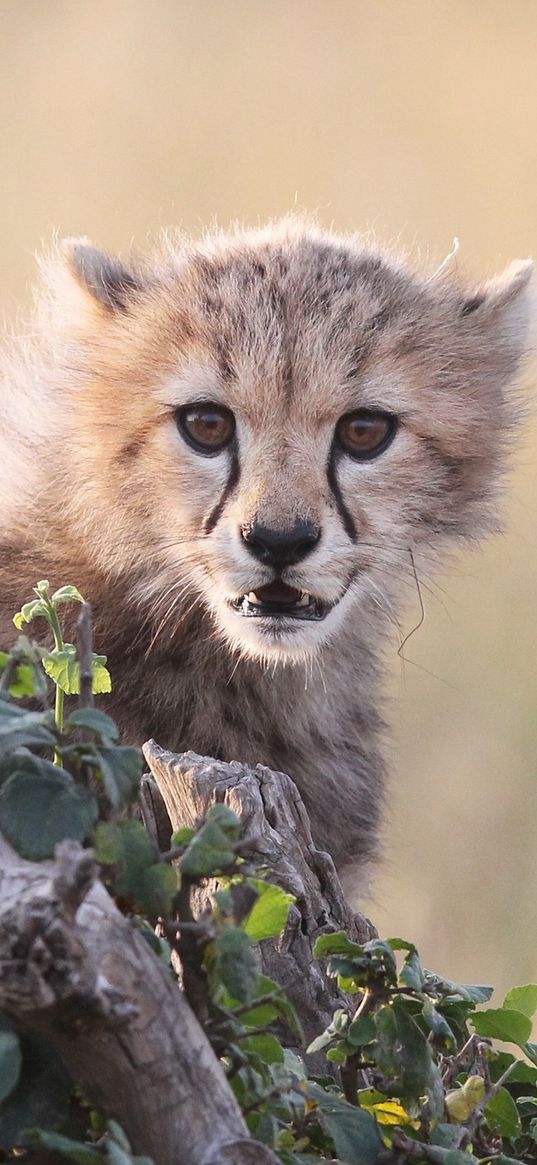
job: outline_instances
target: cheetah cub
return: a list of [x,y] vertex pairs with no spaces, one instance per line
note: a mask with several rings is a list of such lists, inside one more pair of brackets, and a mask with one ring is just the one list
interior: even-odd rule
[[339,238],[302,221],[286,220],[261,229],[165,243],[147,262],[127,266],[84,241],[68,241],[48,265],[33,327],[5,356],[0,415],[0,643],[12,640],[11,616],[39,577],[76,583],[93,604],[96,644],[107,651],[115,688],[107,705],[128,741],[139,743],[153,735],[163,746],[285,770],[295,780],[307,805],[316,842],[330,851],[339,867],[352,861],[362,876],[375,857],[384,783],[381,663],[397,614],[422,571],[426,573],[457,543],[479,537],[494,526],[496,496],[516,408],[509,391],[528,345],[531,263],[515,263],[500,277],[468,290],[445,270],[427,278],[354,238]]

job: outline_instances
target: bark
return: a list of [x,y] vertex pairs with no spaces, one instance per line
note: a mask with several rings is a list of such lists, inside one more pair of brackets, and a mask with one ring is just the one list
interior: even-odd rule
[[136,1153],[150,1154],[158,1165],[269,1165],[277,1165],[273,1152],[252,1140],[220,1064],[168,968],[159,961],[142,935],[119,911],[97,878],[91,852],[70,841],[57,847],[55,862],[30,863],[19,856],[0,835],[0,1007],[21,1025],[44,1033],[61,1055],[70,1073],[98,1107],[121,1123]]
[[[194,825],[215,801],[224,801],[243,820],[250,843],[249,851],[256,854],[267,869],[269,878],[296,897],[284,935],[279,940],[265,940],[259,944],[261,970],[280,984],[294,1004],[303,1025],[307,1044],[329,1024],[336,1006],[352,1007],[349,1000],[313,959],[312,949],[318,935],[327,931],[343,929],[358,942],[365,942],[377,932],[363,915],[353,913],[346,900],[331,857],[314,846],[307,813],[296,786],[288,776],[259,765],[253,770],[237,762],[226,763],[192,753],[172,754],[151,741],[144,746],[144,753],[153,777],[144,778],[144,815],[147,823],[147,806],[160,804],[154,781],[162,795],[173,830],[185,825]],[[157,810],[162,821],[162,806]],[[308,1066],[315,1067],[311,1058]]]

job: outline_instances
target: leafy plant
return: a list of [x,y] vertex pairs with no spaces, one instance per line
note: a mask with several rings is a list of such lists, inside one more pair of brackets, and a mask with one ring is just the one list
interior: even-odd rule
[[[321,1161],[351,1165],[402,1165],[406,1162],[464,1165],[537,1162],[537,1045],[531,1041],[532,1018],[537,1010],[537,984],[513,987],[499,1008],[490,1006],[492,987],[456,984],[423,968],[414,944],[394,937],[358,945],[341,932],[325,932],[317,941],[314,954],[346,994],[349,1006],[337,1008],[329,1025],[300,1057],[288,1047],[304,1045],[299,1019],[279,984],[259,973],[255,943],[282,935],[293,897],[262,878],[246,847],[241,823],[225,804],[215,804],[198,825],[175,832],[168,853],[160,854],[142,823],[125,817],[125,810],[136,800],[141,771],[139,752],[119,744],[115,723],[101,710],[79,706],[66,715],[62,696],[77,693],[81,675],[75,648],[64,641],[59,614],[62,605],[84,602],[75,587],[62,587],[52,595],[44,581],[16,618],[18,627],[44,617],[53,632],[54,648],[48,651],[22,636],[10,653],[0,653],[0,830],[22,856],[35,862],[53,857],[56,845],[67,837],[92,846],[106,888],[172,974],[171,959],[181,961],[183,990],[221,1061],[252,1135],[272,1148],[283,1165],[309,1165]],[[41,1033],[17,1029],[9,1015],[0,1016],[0,1161],[13,1151],[29,1160],[42,1151],[86,1165],[151,1165],[148,1158],[135,1156],[122,1129],[93,1110]],[[218,880],[211,909],[196,918],[194,896],[209,878]],[[105,690],[104,656],[91,656],[95,690]],[[325,1057],[323,1074],[308,1074],[308,1054]],[[56,687],[54,711],[46,706],[46,675]],[[20,698],[38,703],[38,709],[21,707]]]
[[[64,585],[51,595],[49,580],[41,580],[34,589],[37,598],[26,603],[14,617],[13,622],[18,630],[23,630],[24,626],[31,623],[38,617],[44,618],[52,631],[55,646],[49,650],[38,650],[44,670],[55,683],[55,718],[58,729],[62,732],[64,725],[64,695],[77,695],[80,690],[80,669],[75,645],[64,641],[58,612],[63,605],[75,603],[84,604],[85,600],[76,587],[72,585]],[[111,679],[106,667],[106,657],[92,653],[93,693],[105,693],[111,691]],[[29,690],[16,692],[12,684],[10,689],[12,694],[33,695],[34,691]],[[30,687],[30,674],[26,671],[26,679]]]

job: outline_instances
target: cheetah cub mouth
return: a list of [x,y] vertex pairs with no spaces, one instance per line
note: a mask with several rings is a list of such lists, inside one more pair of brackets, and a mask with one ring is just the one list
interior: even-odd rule
[[290,586],[280,579],[275,579],[270,583],[230,601],[229,605],[242,616],[248,618],[263,618],[278,619],[287,618],[303,621],[322,621],[336,604],[326,602],[306,591]]

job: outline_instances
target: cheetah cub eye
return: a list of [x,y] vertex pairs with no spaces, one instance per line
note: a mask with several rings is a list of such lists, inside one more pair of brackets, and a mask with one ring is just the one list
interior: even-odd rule
[[383,453],[392,442],[397,429],[397,418],[392,414],[378,410],[359,409],[344,415],[338,422],[336,428],[336,440],[342,450],[347,454],[357,460],[363,461],[372,459]]
[[202,402],[185,406],[176,412],[176,424],[185,442],[197,452],[205,456],[218,454],[230,444],[235,434],[235,419],[231,411],[217,404]]

